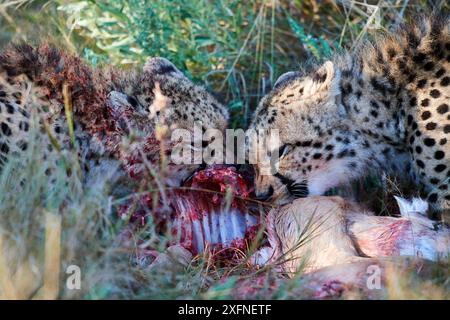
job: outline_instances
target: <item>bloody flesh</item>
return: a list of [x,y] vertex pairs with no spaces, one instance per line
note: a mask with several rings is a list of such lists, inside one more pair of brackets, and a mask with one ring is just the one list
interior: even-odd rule
[[175,240],[193,253],[203,252],[207,246],[213,250],[231,248],[245,251],[249,243],[254,239],[258,225],[258,218],[250,213],[249,206],[245,199],[249,197],[250,193],[247,180],[232,167],[214,166],[198,172],[185,184],[186,189],[176,192],[173,203],[176,215],[170,228]]
[[157,230],[169,230],[172,236],[171,244],[179,244],[194,254],[202,253],[207,248],[214,252],[223,252],[227,255],[229,250],[238,250],[246,252],[250,244],[255,239],[259,229],[259,216],[252,213],[252,206],[249,200],[251,192],[249,186],[248,179],[244,178],[234,167],[218,166],[213,166],[197,172],[183,184],[182,188],[170,190],[167,194],[170,210],[163,210],[160,201],[155,208],[153,194],[146,195],[135,198],[133,204],[129,203],[119,209],[121,217],[128,217],[133,222],[140,226],[144,226],[150,216]]

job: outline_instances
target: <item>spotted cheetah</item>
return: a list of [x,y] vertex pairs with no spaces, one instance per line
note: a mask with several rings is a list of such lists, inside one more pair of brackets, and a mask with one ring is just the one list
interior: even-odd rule
[[259,198],[277,200],[281,203],[296,197],[324,194],[329,189],[346,183],[372,172],[389,171],[397,173],[412,173],[417,182],[423,183],[427,192],[427,199],[436,211],[450,209],[449,177],[450,172],[450,21],[448,17],[434,17],[422,18],[414,24],[403,25],[393,32],[385,34],[374,41],[362,44],[355,52],[339,54],[329,61],[306,72],[290,72],[281,76],[270,93],[260,101],[251,123],[251,128],[259,130],[279,129],[280,144],[271,146],[272,154],[278,152],[278,171],[271,175],[261,175],[261,163],[256,164],[256,193]]
[[[178,128],[192,130],[195,121],[201,122],[205,129],[211,128],[225,130],[228,118],[227,109],[202,87],[194,84],[170,62],[163,58],[149,58],[141,72],[129,71],[122,71],[116,68],[91,68],[78,57],[46,44],[35,47],[25,44],[11,45],[0,54],[0,165],[6,160],[9,154],[19,155],[28,148],[32,118],[37,118],[40,130],[47,146],[42,152],[50,152],[56,149],[67,150],[77,143],[85,171],[97,164],[103,165],[109,163],[124,168],[132,176],[138,176],[150,165],[159,165],[163,155],[169,153],[170,147],[162,151],[161,132],[170,137],[171,130]],[[176,185],[194,171],[199,165],[176,166],[169,163],[167,184]],[[69,121],[68,117],[73,117],[73,122]]]

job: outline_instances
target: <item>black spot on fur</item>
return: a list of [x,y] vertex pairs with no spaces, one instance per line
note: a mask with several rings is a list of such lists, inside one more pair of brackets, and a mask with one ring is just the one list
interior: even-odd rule
[[15,110],[15,109],[11,104],[7,103],[5,105],[7,109],[7,112],[10,114],[14,114]]
[[449,111],[449,106],[446,104],[442,104],[437,108],[437,112],[441,114],[444,114]]
[[391,59],[395,57],[396,53],[395,49],[391,48],[390,47],[387,51],[389,59]]
[[390,109],[391,105],[391,102],[388,100],[383,100],[381,101],[386,108],[386,109]]
[[426,56],[424,53],[419,53],[414,56],[413,57],[413,61],[416,63],[421,63],[425,60]]
[[377,102],[376,102],[372,100],[370,102],[371,107],[372,107],[377,110],[380,108]]
[[10,127],[4,122],[2,124],[1,122],[1,127],[2,133],[6,136],[10,136],[12,132],[11,131]]
[[417,84],[417,88],[422,89],[420,88],[424,88],[427,82],[427,80],[426,79],[423,79],[419,80]]
[[430,91],[430,96],[436,99],[437,98],[439,98],[441,94],[439,90],[435,89],[434,89]]
[[434,122],[430,122],[428,123],[427,123],[425,127],[426,127],[427,130],[434,130],[437,126],[438,125]]
[[431,138],[425,138],[424,140],[424,144],[429,147],[434,146],[436,142],[435,139]]
[[440,81],[441,86],[448,86],[450,83],[450,77],[446,76],[447,77],[442,78],[441,83]]
[[26,142],[22,140],[18,142],[17,145],[22,151],[26,151],[28,147],[28,146],[27,142]]
[[440,78],[442,76],[446,73],[446,70],[445,69],[441,67],[435,74],[435,75],[436,78]]
[[424,167],[425,169],[425,165],[424,162],[419,159],[417,159],[416,162],[417,166],[423,169]]
[[29,130],[29,124],[26,122],[25,121],[21,121],[19,124],[19,129],[25,131],[25,132]]
[[443,151],[439,150],[435,152],[434,157],[437,160],[443,159],[445,157],[445,153]]
[[408,115],[407,120],[407,124],[408,126],[411,125],[411,124],[413,120],[413,119],[412,115]]
[[445,74],[445,72],[446,72],[444,68],[440,68],[436,73],[435,76],[436,78],[440,78],[441,76]]
[[427,111],[424,111],[421,116],[422,121],[423,120],[426,120],[430,118],[431,116],[431,112]]
[[[415,73],[409,73],[407,80],[409,84],[410,83],[414,82],[417,76],[417,74]],[[408,74],[407,72],[406,74]]]
[[425,107],[429,106],[429,104],[430,100],[427,98],[426,98],[422,100],[421,105],[421,106]]
[[435,178],[430,178],[430,183],[435,185],[439,183],[441,181],[439,179]]
[[342,158],[348,155],[349,152],[348,149],[345,149],[343,150],[337,154],[337,158]]
[[22,109],[19,109],[20,112],[25,118],[29,118],[29,114],[26,110]]
[[385,96],[387,92],[387,87],[379,81],[374,77],[372,78],[371,78],[370,82],[372,86],[375,90],[379,91]]
[[9,146],[5,143],[1,143],[0,141],[0,152],[4,154],[8,154],[10,149],[9,150]]
[[447,168],[446,165],[442,164],[440,164],[436,166],[435,165],[434,170],[439,173],[443,171]]
[[352,93],[353,91],[353,89],[350,83],[346,83],[344,84],[343,84],[341,89],[342,93],[344,96]]
[[297,142],[296,144],[297,146],[306,147],[307,147],[311,146],[312,142],[311,140],[308,140],[306,141]]

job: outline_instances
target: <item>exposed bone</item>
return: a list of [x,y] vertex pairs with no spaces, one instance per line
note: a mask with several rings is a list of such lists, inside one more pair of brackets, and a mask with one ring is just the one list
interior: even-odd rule
[[215,167],[196,173],[186,185],[194,189],[208,189],[214,191],[210,193],[196,191],[180,192],[174,200],[174,206],[176,214],[171,226],[172,233],[179,242],[194,253],[199,253],[204,251],[206,247],[213,248],[233,248],[245,251],[247,243],[251,241],[258,228],[258,218],[248,212],[248,207],[244,207],[242,201],[235,199],[230,199],[227,205],[227,199],[223,194],[229,186],[231,194],[245,197],[249,195],[246,183],[242,176],[230,167]]

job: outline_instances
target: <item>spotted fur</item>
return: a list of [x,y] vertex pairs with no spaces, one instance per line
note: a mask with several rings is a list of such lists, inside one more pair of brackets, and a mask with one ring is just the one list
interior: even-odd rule
[[[75,138],[80,147],[80,154],[87,172],[91,163],[117,162],[133,176],[139,175],[146,168],[160,164],[162,154],[168,155],[168,149],[162,149],[162,131],[169,139],[171,130],[178,128],[192,130],[195,121],[200,121],[204,127],[225,130],[228,115],[225,107],[218,102],[203,88],[194,84],[168,60],[161,58],[149,58],[142,72],[124,71],[115,68],[93,69],[77,57],[46,44],[35,48],[26,44],[12,45],[0,54],[0,156],[3,163],[10,153],[19,154],[26,150],[29,142],[29,132],[33,116],[38,119],[40,129],[48,147],[42,152],[51,152],[55,148],[69,149],[72,143],[69,132],[64,101],[70,99],[73,110]],[[169,183],[177,184],[199,165],[183,166],[169,165]]]
[[276,175],[258,175],[261,168],[257,164],[256,191],[261,198],[273,197],[283,201],[297,195],[321,195],[329,189],[365,175],[369,172],[387,170],[400,174],[411,172],[425,187],[428,193],[428,200],[436,210],[449,209],[450,205],[449,181],[450,166],[450,21],[448,17],[433,16],[429,18],[422,18],[414,24],[400,26],[397,30],[379,37],[376,41],[363,44],[355,52],[338,55],[306,74],[291,73],[281,79],[271,93],[262,99],[255,113],[251,127],[264,130],[279,129],[281,143],[271,149],[280,151],[279,170]]

